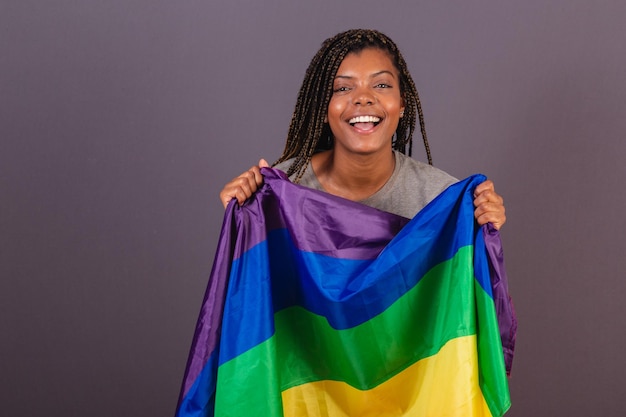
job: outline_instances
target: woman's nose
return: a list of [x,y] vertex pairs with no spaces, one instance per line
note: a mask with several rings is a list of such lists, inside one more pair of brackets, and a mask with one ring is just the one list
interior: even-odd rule
[[364,88],[359,88],[355,93],[354,97],[353,102],[356,105],[370,105],[374,103],[375,102],[375,98],[371,92]]

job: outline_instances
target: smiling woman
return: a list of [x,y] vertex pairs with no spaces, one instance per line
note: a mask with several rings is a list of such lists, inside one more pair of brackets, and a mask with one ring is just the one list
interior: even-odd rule
[[[282,156],[274,163],[274,167],[284,171],[293,182],[399,215],[411,218],[446,188],[458,180],[433,166],[419,96],[404,59],[397,46],[389,37],[375,30],[356,29],[340,33],[324,42],[307,69],[299,94]],[[479,224],[491,223],[498,230],[506,220],[503,199],[496,193],[492,182],[488,180],[476,187],[474,203],[476,207],[475,216]],[[259,168],[268,165],[263,159],[258,166],[254,166],[227,184],[219,195],[225,207],[232,198],[241,204],[253,194],[264,181]],[[418,118],[428,164],[410,158],[416,121]]]
[[[399,75],[388,53],[376,48],[369,48],[361,51],[348,54],[341,63],[333,84],[333,94],[329,103],[327,121],[333,135],[334,144],[333,149],[313,155],[311,162],[313,170],[323,189],[330,193],[355,201],[362,201],[379,191],[392,176],[395,166],[395,156],[390,150],[390,140],[396,132],[400,119],[404,113],[404,101],[401,97]],[[362,173],[364,177],[356,177],[353,173]]]
[[336,142],[335,151],[339,152],[344,147],[352,148],[350,152],[371,153],[383,146],[388,155],[389,140],[396,131],[400,117],[404,114],[404,107],[399,87],[399,76],[387,53],[377,49],[366,49],[360,52],[348,54],[339,68],[333,84],[333,94],[329,103],[327,120]]
[[[382,33],[371,30],[351,30],[327,39],[312,60],[307,70],[293,115],[284,152],[277,162],[281,162],[294,157],[294,164],[288,168],[288,175],[296,173],[295,181],[301,177],[313,154],[321,150],[332,149],[334,132],[328,122],[328,114],[330,101],[338,98],[350,89],[350,85],[340,85],[341,81],[355,81],[352,74],[343,72],[365,71],[359,66],[370,59],[353,61],[365,51],[366,58],[370,58],[371,52],[375,52],[379,67],[366,75],[372,77],[386,73],[395,78],[395,85],[391,84],[400,95],[403,104],[406,108],[406,117],[397,120],[397,127],[392,145],[393,149],[405,153],[408,144],[408,154],[411,154],[412,137],[418,116],[428,162],[432,164],[424,123],[420,100],[415,86],[404,59],[394,42]],[[377,62],[370,62],[374,67]]]
[[[207,293],[186,374],[178,416],[212,415],[244,415],[252,403],[265,408],[258,414],[279,416],[414,415],[501,415],[510,406],[504,357],[511,357],[516,325],[512,313],[504,334],[498,327],[490,271],[485,258],[484,232],[499,238],[496,230],[475,227],[491,223],[497,228],[504,223],[504,206],[492,183],[481,176],[460,182],[432,165],[419,98],[403,58],[391,39],[374,30],[351,30],[326,40],[307,70],[292,119],[284,152],[271,171],[264,160],[227,184],[219,195],[227,210],[215,265]],[[410,158],[412,137],[418,117],[429,164]],[[432,271],[440,267],[442,277],[432,278],[433,290],[419,271]],[[420,334],[416,329],[436,329],[447,337]],[[442,325],[449,318],[467,318],[467,322]],[[488,300],[484,315],[476,300]],[[373,247],[370,259],[358,251]],[[500,305],[509,306],[508,294],[502,295]],[[454,195],[462,188],[463,204]],[[417,260],[429,260],[423,269]],[[382,235],[367,233],[380,228]],[[465,275],[467,287],[459,285]],[[450,312],[463,305],[463,312]],[[265,182],[263,188],[244,205]]]

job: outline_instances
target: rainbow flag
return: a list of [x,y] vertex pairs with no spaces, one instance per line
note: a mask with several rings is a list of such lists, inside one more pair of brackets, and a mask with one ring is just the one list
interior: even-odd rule
[[499,237],[495,230],[475,225],[472,189],[486,178],[478,174],[451,186],[410,220],[291,183],[281,171],[263,168],[265,183],[242,208],[232,202],[227,208],[216,255],[194,337],[177,410],[177,416],[503,416],[510,406],[507,373],[512,362],[516,323],[508,292]]

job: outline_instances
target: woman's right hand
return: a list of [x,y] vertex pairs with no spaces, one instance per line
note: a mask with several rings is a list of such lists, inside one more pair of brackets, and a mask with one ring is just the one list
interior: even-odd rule
[[258,166],[253,166],[248,170],[226,184],[220,193],[220,199],[224,206],[226,208],[231,199],[236,199],[239,205],[242,205],[259,187],[263,182],[263,177],[260,172],[260,168],[269,167],[269,165],[266,160],[262,159],[259,162]]

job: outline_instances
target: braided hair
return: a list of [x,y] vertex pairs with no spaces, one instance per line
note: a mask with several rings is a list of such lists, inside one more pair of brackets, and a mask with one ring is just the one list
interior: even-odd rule
[[424,124],[424,118],[418,93],[405,61],[396,44],[387,36],[375,30],[355,29],[340,33],[324,41],[321,48],[313,58],[305,74],[292,117],[283,154],[273,165],[294,158],[293,162],[287,172],[288,177],[295,174],[294,182],[298,183],[313,155],[317,152],[332,148],[332,133],[328,124],[324,122],[333,90],[333,84],[338,68],[348,53],[357,53],[368,48],[376,48],[388,53],[399,73],[400,91],[405,107],[404,116],[400,119],[392,145],[392,149],[406,154],[408,144],[408,156],[412,155],[412,138],[416,122],[416,114],[419,119],[421,133],[426,152],[428,163],[433,165]]

